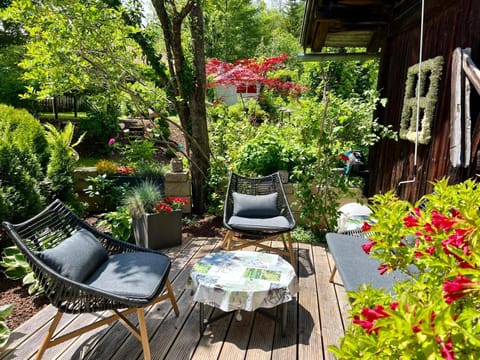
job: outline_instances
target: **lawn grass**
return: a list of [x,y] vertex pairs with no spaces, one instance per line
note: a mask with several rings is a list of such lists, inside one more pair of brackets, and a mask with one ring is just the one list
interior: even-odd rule
[[[64,113],[62,112],[63,113],[58,113],[58,119],[61,120],[78,120],[86,118],[87,115],[86,112],[77,112],[77,116],[76,118],[73,112]],[[39,113],[38,117],[42,120],[48,120],[55,121],[55,115],[52,113]]]
[[80,156],[80,159],[77,161],[76,166],[77,167],[95,167],[98,162],[98,161],[102,159],[102,157],[98,156],[99,157],[91,156],[84,156],[86,157]]

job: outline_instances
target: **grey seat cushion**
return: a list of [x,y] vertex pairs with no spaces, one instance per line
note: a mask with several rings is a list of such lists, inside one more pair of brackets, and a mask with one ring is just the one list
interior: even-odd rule
[[86,279],[102,264],[108,259],[108,254],[99,241],[89,232],[85,229],[81,229],[55,247],[41,251],[37,253],[38,257],[48,266],[61,275],[65,277],[78,282],[82,282]]
[[379,260],[366,254],[362,249],[361,245],[369,241],[363,236],[352,236],[334,233],[328,233],[326,236],[328,247],[334,259],[335,264],[343,282],[345,289],[349,291],[356,291],[363,284],[370,285],[376,288],[382,288],[389,292],[393,292],[393,283],[406,279],[406,275],[398,271],[390,272],[380,275],[378,268],[380,264]]
[[287,231],[291,228],[288,219],[283,216],[277,216],[269,218],[253,218],[236,216],[232,216],[228,221],[228,225],[235,229],[242,230],[259,231],[259,230],[276,232],[279,231]]
[[264,218],[275,217],[280,214],[279,210],[277,206],[278,193],[273,193],[265,195],[250,195],[233,192],[233,216],[237,216],[249,218]]
[[128,297],[134,299],[153,299],[163,284],[165,278],[168,274],[170,262],[169,257],[159,254],[144,252],[114,254],[96,270],[84,283],[98,289],[118,295]]

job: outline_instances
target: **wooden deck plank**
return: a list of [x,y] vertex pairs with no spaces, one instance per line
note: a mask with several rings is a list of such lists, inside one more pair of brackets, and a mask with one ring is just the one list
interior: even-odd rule
[[[230,360],[241,359],[317,359],[334,359],[326,349],[328,345],[337,344],[343,333],[344,325],[350,321],[346,312],[350,306],[342,284],[330,284],[328,280],[333,263],[325,245],[295,244],[300,291],[297,298],[288,304],[286,337],[281,337],[280,324],[259,313],[242,311],[242,321],[236,321],[231,313],[210,325],[201,338],[199,332],[198,305],[194,304],[187,283],[189,271],[195,262],[210,251],[215,251],[221,240],[200,239],[192,241],[185,241],[181,246],[165,251],[172,259],[171,280],[181,313],[179,319],[174,316],[169,302],[162,302],[148,309],[146,319],[153,359],[193,359],[197,360],[226,359]],[[108,360],[143,359],[141,344],[119,322],[87,333],[71,341],[48,350],[44,360],[97,359]],[[50,305],[15,330],[6,350],[0,354],[0,360],[21,360],[32,359],[56,310]],[[97,314],[68,316],[60,325],[62,330],[92,321]],[[136,315],[132,314],[132,322],[137,323]],[[214,309],[213,315],[221,311]]]
[[[43,341],[47,331],[50,326],[50,322],[48,323],[44,323],[40,328],[35,330],[31,337],[29,337],[28,341],[15,349],[16,350],[4,359],[19,359],[26,360],[34,357],[42,342]],[[57,327],[57,331],[62,331],[66,327],[74,320],[76,316],[69,314],[65,314],[60,320]],[[56,314],[56,309],[54,309],[54,310]]]
[[[199,309],[193,301],[192,295],[187,283],[190,271],[194,264],[202,257],[215,250],[220,244],[218,240],[209,240],[207,243],[189,263],[182,272],[183,278],[177,282],[182,286],[185,290],[180,301],[185,304],[186,315],[183,322],[178,324],[175,328],[176,332],[175,336],[171,336],[174,332],[165,329],[165,324],[157,328],[157,332],[162,333],[162,340],[167,338],[164,334],[166,331],[169,335],[169,341],[165,343],[165,346],[159,347],[159,343],[156,340],[151,347],[152,355],[152,359],[161,359],[165,358],[176,359],[187,359],[191,357],[200,338],[199,329]],[[157,334],[156,338],[160,337]]]
[[[339,275],[337,271],[334,278],[334,282],[333,282],[336,295],[337,304],[340,310],[343,327],[345,330],[351,321],[349,317],[350,304],[349,303],[347,294],[345,288],[344,288]],[[327,252],[327,257],[329,265],[330,271],[334,269],[335,263],[331,254],[328,250]]]
[[[225,338],[233,316],[229,314],[208,325],[208,326],[204,332],[192,357],[192,360],[206,360],[217,359],[222,349]],[[211,316],[215,317],[225,313],[217,308],[212,312]],[[199,323],[197,321],[197,328],[199,327]]]
[[316,359],[322,356],[323,352],[322,343],[322,337],[319,318],[319,313],[317,297],[317,289],[315,275],[315,266],[313,258],[313,252],[310,245],[301,243],[299,246],[299,284],[300,288],[299,301],[299,312],[298,329],[299,333],[298,356],[299,359]]
[[[276,321],[257,311],[255,313],[251,336],[248,347],[245,359],[248,360],[255,360],[270,359],[276,324]],[[269,309],[268,313],[274,316],[276,309]]]
[[254,317],[254,312],[243,311],[241,322],[233,318],[226,336],[223,348],[218,357],[219,360],[237,360],[244,359],[248,345],[252,329]]
[[[285,337],[281,335],[281,326],[276,327],[272,353],[272,360],[297,359],[297,348],[298,310],[299,305],[298,300],[298,293],[293,300],[287,305],[287,324]],[[294,243],[294,251],[296,262],[295,267],[299,270],[298,251],[298,243]],[[299,293],[301,295],[301,288]]]
[[315,272],[317,287],[317,296],[319,305],[320,323],[324,347],[324,358],[334,360],[335,358],[331,352],[326,348],[330,345],[339,345],[339,340],[344,334],[343,324],[339,308],[337,302],[337,295],[333,284],[329,282],[330,270],[326,250],[323,246],[316,246],[312,247],[314,263],[316,271]]

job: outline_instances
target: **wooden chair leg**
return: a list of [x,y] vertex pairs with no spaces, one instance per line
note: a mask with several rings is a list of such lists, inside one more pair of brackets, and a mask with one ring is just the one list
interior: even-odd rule
[[225,237],[226,243],[224,249],[228,250],[228,251],[232,250],[233,245],[232,243],[234,235],[234,232],[230,230],[229,230],[226,235]]
[[334,281],[334,277],[336,273],[337,267],[336,269],[336,265],[335,264],[331,272],[331,274],[329,280],[330,283],[333,283]]
[[179,316],[179,309],[176,301],[171,283],[169,279],[167,279],[166,284],[167,289],[168,293],[168,296],[171,302],[174,312],[177,317]]
[[295,270],[296,268],[295,263],[295,259],[292,242],[291,234],[292,233],[288,232],[288,249],[291,263],[294,268]]
[[52,323],[50,326],[38,351],[35,359],[40,360],[43,356],[47,348],[49,348],[50,342],[54,334],[60,320],[63,315],[63,312],[59,311],[57,311]]
[[151,356],[149,342],[147,331],[146,322],[145,323],[144,309],[142,308],[137,308],[137,313],[139,324],[139,328],[141,337],[141,341],[145,360],[150,360]]

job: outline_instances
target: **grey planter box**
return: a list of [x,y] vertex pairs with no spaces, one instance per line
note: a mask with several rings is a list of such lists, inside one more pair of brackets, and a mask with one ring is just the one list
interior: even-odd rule
[[176,210],[169,213],[163,213],[145,214],[142,218],[133,220],[133,230],[136,244],[143,247],[156,250],[176,246],[181,244],[182,236],[182,210]]

